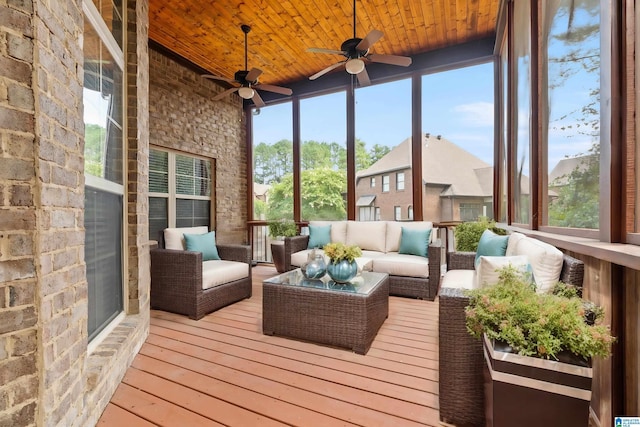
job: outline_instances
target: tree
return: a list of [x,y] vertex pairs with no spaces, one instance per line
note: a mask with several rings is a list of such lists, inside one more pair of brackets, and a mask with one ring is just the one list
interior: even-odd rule
[[[301,177],[303,192],[301,204],[303,218],[308,218],[328,220],[344,219],[346,215],[345,201],[343,196],[346,192],[346,178],[343,173],[329,168],[320,168],[322,169],[306,170],[301,172]],[[290,218],[293,211],[293,174],[287,174],[280,182],[272,187],[268,203],[267,219]]]
[[84,151],[85,155],[85,170],[87,174],[99,177],[103,177],[103,166],[102,159],[104,148],[105,128],[96,124],[85,124],[85,147]]

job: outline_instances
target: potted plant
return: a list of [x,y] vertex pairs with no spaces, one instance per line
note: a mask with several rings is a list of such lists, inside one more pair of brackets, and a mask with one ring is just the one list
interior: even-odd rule
[[361,249],[355,245],[347,245],[337,242],[335,243],[330,243],[324,246],[324,252],[330,261],[327,267],[327,272],[332,279],[338,283],[348,283],[357,275],[357,265],[355,261],[356,258],[362,255]]
[[489,426],[534,426],[545,425],[584,426],[588,424],[592,374],[591,359],[595,357],[609,357],[613,340],[608,327],[601,324],[602,310],[585,310],[586,304],[564,285],[555,287],[557,294],[538,294],[530,278],[514,267],[509,266],[499,270],[499,281],[496,285],[470,291],[470,302],[466,310],[467,329],[470,334],[483,340],[486,364],[485,375],[485,415]]
[[280,219],[268,221],[269,234],[273,240],[282,240],[286,237],[292,237],[296,235],[298,231],[296,223],[291,219]]
[[268,221],[269,234],[272,238],[271,247],[272,260],[276,269],[279,273],[283,273],[285,270],[285,254],[284,239],[287,237],[291,237],[296,236],[298,231],[296,223],[291,219],[280,219],[278,220],[274,220]]

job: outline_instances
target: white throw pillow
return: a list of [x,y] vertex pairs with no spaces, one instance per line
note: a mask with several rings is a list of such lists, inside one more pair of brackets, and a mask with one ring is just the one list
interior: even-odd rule
[[560,278],[563,262],[563,253],[558,249],[552,245],[530,237],[525,237],[518,240],[515,250],[515,255],[526,255],[531,265],[538,292],[543,293],[549,292]]
[[478,262],[476,269],[476,288],[481,288],[494,285],[499,281],[499,269],[510,265],[524,273],[528,271],[530,267],[528,257],[521,255],[519,256],[480,256]]
[[341,243],[346,244],[347,225],[347,221],[310,221],[308,225],[320,226],[331,225],[331,243]]
[[164,231],[165,249],[186,250],[185,242],[184,238],[184,234],[204,234],[209,231],[207,226],[199,226],[197,227],[167,228]]

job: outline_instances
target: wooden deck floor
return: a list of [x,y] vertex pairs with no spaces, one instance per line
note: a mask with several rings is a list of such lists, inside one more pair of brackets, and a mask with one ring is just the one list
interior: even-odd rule
[[198,321],[166,312],[152,311],[150,334],[116,391],[99,422],[99,426],[263,426],[280,425],[311,426],[357,425],[364,426],[438,426],[438,392],[437,303],[403,298],[391,297],[389,318],[384,323],[367,355],[363,356],[344,350],[283,338],[263,335],[261,331],[261,280],[277,273],[271,266],[254,267],[253,297],[219,310]]

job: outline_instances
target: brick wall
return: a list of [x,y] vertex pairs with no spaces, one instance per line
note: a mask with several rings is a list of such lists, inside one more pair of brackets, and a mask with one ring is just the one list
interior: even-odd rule
[[199,74],[181,65],[157,51],[149,50],[150,82],[150,99],[149,103],[150,127],[150,145],[173,149],[215,159],[215,226],[217,240],[224,243],[248,243],[246,222],[247,218],[246,152],[245,135],[241,98],[234,94],[216,102],[211,99],[224,88],[209,80],[201,78]]
[[36,207],[39,203],[36,174],[35,119],[34,95],[32,87],[33,60],[34,54],[32,11],[30,3],[9,5],[6,1],[0,0],[0,98],[0,425],[31,425],[35,423],[38,406],[37,397],[41,379],[38,374],[37,307],[37,242],[38,217]]
[[146,336],[148,329],[149,260],[147,243],[146,194],[148,145],[147,84],[147,1],[128,0],[129,9],[133,11],[128,27],[130,45],[136,54],[128,56],[129,113],[128,200],[128,247],[127,316],[90,355],[87,342],[87,285],[84,260],[84,133],[82,98],[84,19],[80,0],[56,2],[13,0],[0,0],[0,426],[87,426],[95,423]]

